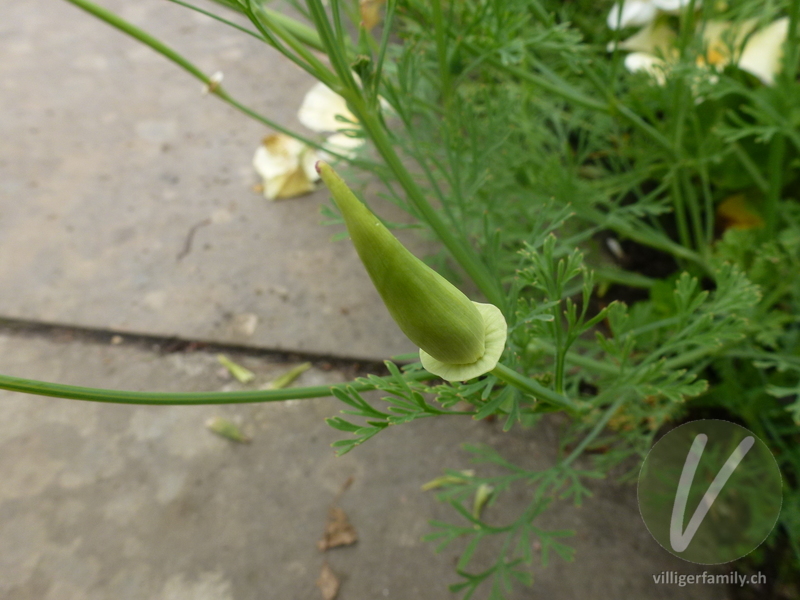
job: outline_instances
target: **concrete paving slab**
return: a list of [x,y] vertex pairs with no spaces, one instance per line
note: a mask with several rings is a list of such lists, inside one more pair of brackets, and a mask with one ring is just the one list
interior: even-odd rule
[[[309,353],[380,359],[414,349],[390,319],[348,241],[330,243],[334,230],[320,225],[319,207],[328,200],[324,190],[299,199],[270,203],[252,189],[258,180],[250,161],[267,129],[213,97],[201,95],[201,84],[156,53],[64,1],[0,2],[0,291],[0,315],[20,319],[224,342]],[[109,0],[102,3],[168,43],[207,72],[223,71],[227,88],[244,103],[282,123],[302,130],[295,113],[314,80],[271,49],[206,17],[161,0]],[[402,218],[385,204],[380,212],[392,221]],[[413,248],[419,255],[430,251],[432,246],[418,241]]]
[[[502,433],[499,425],[462,419],[430,419],[390,429],[344,457],[335,458],[329,444],[342,435],[323,424],[323,417],[335,415],[342,406],[330,399],[241,406],[151,407],[96,404],[0,392],[0,597],[4,600],[273,600],[322,598],[315,584],[325,560],[342,581],[338,600],[389,599],[446,599],[459,547],[434,555],[433,545],[420,541],[431,519],[457,521],[456,513],[419,488],[447,468],[474,468],[460,443],[489,443],[514,463],[539,469],[555,460],[556,429],[551,426]],[[537,597],[559,600],[612,598],[721,600],[727,596],[721,586],[656,586],[651,576],[667,569],[690,574],[704,570],[669,556],[649,536],[639,516],[633,487],[598,481],[592,486],[596,494],[581,509],[563,505],[548,515],[543,527],[578,530],[576,563],[554,562],[549,568],[535,568],[536,587],[509,595],[510,600]],[[203,352],[160,354],[140,345],[87,342],[64,335],[48,338],[0,331],[0,373],[104,387],[172,391],[220,389],[233,384],[221,379],[214,354]],[[357,544],[320,554],[315,545],[322,535],[327,511],[345,482],[352,477],[352,485],[337,501],[360,535]],[[206,431],[204,421],[219,414],[238,421],[253,441],[245,446],[231,442]],[[527,491],[521,488],[484,514],[501,524],[526,506]],[[230,353],[231,357],[257,373],[256,386],[287,367],[272,360]],[[298,385],[315,385],[342,379],[343,372],[315,368],[301,375]],[[476,568],[488,565],[489,552],[481,553]]]

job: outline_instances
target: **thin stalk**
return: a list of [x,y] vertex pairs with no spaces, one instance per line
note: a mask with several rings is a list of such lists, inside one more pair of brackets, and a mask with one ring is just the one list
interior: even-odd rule
[[752,159],[742,147],[739,142],[733,142],[731,145],[736,156],[742,165],[751,177],[753,181],[760,191],[767,195],[769,189],[769,183],[763,176],[760,171],[759,168]]
[[449,106],[451,94],[451,81],[452,77],[450,71],[447,54],[447,38],[441,4],[443,0],[433,0],[431,6],[433,14],[434,27],[438,62],[439,66],[439,77],[441,85],[442,95],[442,100],[445,107]]
[[605,410],[602,416],[596,423],[594,427],[578,445],[568,457],[559,463],[558,467],[562,469],[567,467],[577,459],[583,452],[588,445],[598,437],[608,422],[618,410],[626,399],[624,390],[619,390],[617,399]]
[[[620,368],[609,361],[600,361],[571,351],[565,353],[566,363],[584,368],[595,373],[613,376],[620,376]],[[536,341],[536,347],[547,352],[555,352],[555,347],[545,342]]]
[[286,134],[318,150],[322,150],[331,155],[354,166],[375,172],[380,169],[380,165],[370,161],[350,157],[340,153],[333,149],[293,131],[240,103],[229,95],[226,91],[219,87],[211,91],[217,96],[224,101],[244,114],[279,132]]
[[792,0],[790,8],[790,18],[787,39],[784,45],[786,52],[786,59],[784,62],[782,74],[787,83],[794,86],[796,81],[798,68],[798,24],[800,20],[800,0]]
[[500,363],[490,372],[500,379],[528,394],[532,395],[541,401],[552,405],[572,413],[579,413],[583,411],[585,407],[574,401],[543,386],[536,381],[527,377]]
[[87,0],[65,0],[104,21],[119,30],[129,35],[153,49],[175,63],[210,87],[213,83],[202,71],[184,57],[149,34],[124,20],[114,13]]
[[[266,40],[257,32],[249,29],[222,17],[216,14],[184,1],[180,0],[167,0],[188,9],[202,14],[240,31],[263,42]],[[225,6],[229,6],[226,3]]]
[[[277,22],[305,45],[318,51],[324,51],[322,43],[316,30],[278,11],[271,9],[259,4],[255,12],[262,12],[272,21]],[[237,2],[229,2],[225,0],[212,0],[215,2],[242,14],[246,13],[245,8]],[[185,4],[178,0],[169,0],[181,4]],[[186,5],[197,10],[203,11],[194,7]],[[348,50],[352,51],[352,47],[348,47]]]
[[[307,399],[331,396],[333,388],[343,386],[351,387],[357,391],[368,391],[376,389],[374,385],[354,381],[328,385],[270,390],[249,390],[222,392],[143,392],[74,386],[0,375],[0,389],[36,395],[97,402],[145,405],[189,405],[230,404],[272,402],[296,399]],[[404,374],[405,379],[417,381],[436,378],[425,371]]]
[[379,120],[367,110],[360,98],[352,102],[362,124],[369,133],[370,138],[416,209],[457,261],[472,279],[490,303],[494,304],[505,312],[506,308],[506,297],[497,279],[488,269],[475,252],[453,233],[439,214],[430,204],[399,158],[388,135]]
[[655,128],[649,124],[627,106],[621,104],[613,92],[594,71],[585,66],[581,69],[599,91],[605,95],[607,100],[607,104],[604,111],[613,116],[618,115],[622,117],[637,129],[644,133],[665,150],[667,151],[671,159],[675,160],[679,157],[679,153],[674,145],[662,134]]
[[[702,210],[697,197],[696,191],[690,180],[686,169],[682,169],[680,173],[680,178],[686,193],[695,241],[696,248],[702,256],[707,255],[702,214]],[[709,218],[711,221],[711,214]]]
[[[258,4],[255,9],[249,8],[246,14],[251,21],[259,30],[267,41],[282,54],[318,80],[331,87],[336,85],[336,77],[320,59],[316,56],[296,37],[277,20],[273,19],[271,13],[267,12]],[[296,53],[289,52],[274,36],[273,32]],[[248,4],[252,3],[248,0]]]
[[186,71],[206,85],[210,94],[214,95],[246,115],[277,131],[290,136],[316,149],[323,150],[340,159],[362,168],[375,170],[376,166],[373,162],[356,159],[352,160],[348,157],[324,146],[320,143],[295,132],[245,106],[230,96],[218,82],[213,80],[190,61],[174,50],[149,34],[119,17],[115,14],[87,0],[66,0],[151,48]]
[[686,207],[681,189],[681,185],[677,174],[673,171],[671,184],[675,218],[678,229],[678,233],[681,245],[687,249],[691,249],[692,245],[686,213]]
[[340,86],[350,90],[358,90],[346,51],[343,47],[346,43],[344,38],[340,41],[335,34],[321,0],[307,0],[309,11],[321,40],[325,52],[340,80]]
[[631,287],[643,288],[647,289],[652,288],[656,281],[655,279],[642,275],[638,273],[610,267],[592,267],[592,269],[599,280],[625,285]]
[[769,187],[765,204],[765,233],[768,239],[772,238],[776,232],[778,207],[781,198],[784,178],[783,169],[786,150],[786,141],[784,135],[776,134],[772,140],[770,146],[768,158],[768,165]]
[[341,80],[344,89],[338,90],[351,104],[357,117],[369,135],[375,146],[420,214],[490,302],[506,312],[506,298],[501,286],[476,253],[451,231],[438,213],[430,204],[405,167],[395,151],[392,143],[379,117],[368,105],[362,96],[362,92],[356,83],[349,65],[342,52],[320,0],[309,0],[308,4],[322,41],[334,68]]

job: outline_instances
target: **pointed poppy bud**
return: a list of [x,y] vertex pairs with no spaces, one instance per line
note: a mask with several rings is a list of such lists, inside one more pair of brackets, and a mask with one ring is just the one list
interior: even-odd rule
[[420,347],[420,358],[425,369],[449,381],[472,379],[495,368],[505,346],[506,324],[501,311],[493,305],[472,302],[458,289],[408,251],[352,192],[330,166],[323,162],[318,162],[317,169],[331,193],[344,218],[348,231],[361,260],[394,320],[409,339]]

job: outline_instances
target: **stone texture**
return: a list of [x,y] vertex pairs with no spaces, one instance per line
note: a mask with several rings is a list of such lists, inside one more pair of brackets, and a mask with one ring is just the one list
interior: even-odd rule
[[[349,357],[381,359],[413,349],[389,317],[348,241],[330,242],[339,229],[321,226],[320,206],[329,200],[324,190],[298,199],[270,203],[252,188],[259,180],[251,165],[253,153],[268,129],[218,100],[201,94],[202,84],[153,51],[66,2],[33,1],[0,3],[0,178],[0,314],[6,317]],[[241,101],[279,122],[302,131],[295,112],[314,80],[266,45],[177,5],[155,0],[132,3],[116,0],[104,3],[135,24],[155,34],[210,74],[222,70],[226,87]],[[402,220],[395,207],[378,204],[387,219]],[[417,253],[428,254],[432,246],[408,237]]]
[[[455,512],[419,487],[448,469],[474,468],[461,443],[488,443],[511,461],[527,468],[543,468],[556,459],[557,437],[555,424],[503,434],[500,425],[457,418],[424,420],[388,429],[347,455],[336,459],[329,444],[345,435],[328,427],[322,420],[343,408],[332,398],[251,405],[179,407],[125,406],[44,398],[0,391],[0,597],[4,600],[273,600],[322,597],[314,585],[326,560],[342,582],[338,600],[373,598],[436,600],[450,597],[446,585],[455,582],[454,565],[462,544],[435,555],[433,544],[420,541],[432,519],[461,522]],[[577,529],[577,537],[566,540],[577,548],[576,563],[565,563],[555,557],[549,567],[535,566],[535,590],[516,590],[508,599],[542,597],[557,600],[578,598],[725,599],[725,590],[717,586],[658,586],[651,576],[667,569],[689,574],[703,570],[671,557],[651,539],[638,513],[634,487],[600,481],[592,486],[596,494],[580,508],[559,505],[540,522],[545,529]],[[215,355],[203,352],[160,354],[136,344],[114,345],[0,333],[0,373],[92,386],[171,391],[231,389],[240,385],[222,379]],[[337,500],[360,536],[356,545],[320,553],[315,546],[324,531],[328,509],[350,477],[353,485]],[[484,515],[499,525],[514,518],[527,506],[528,490],[514,489]],[[244,446],[219,437],[205,429],[206,419],[221,415],[236,421],[253,442]],[[261,385],[292,365],[252,356],[229,354],[257,374],[252,386]],[[316,385],[343,379],[341,371],[315,368],[303,374],[296,385]],[[488,566],[493,543],[478,553],[475,569]]]

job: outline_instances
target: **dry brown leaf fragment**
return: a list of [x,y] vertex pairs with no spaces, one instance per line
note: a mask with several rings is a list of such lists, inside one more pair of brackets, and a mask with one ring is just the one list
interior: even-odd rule
[[323,600],[335,600],[339,590],[340,584],[339,580],[326,561],[323,565],[321,572],[316,584],[319,588],[322,594]]
[[206,420],[206,427],[211,431],[222,437],[240,443],[249,443],[251,439],[243,433],[239,427],[232,421],[223,417],[218,416]]
[[717,226],[723,230],[731,229],[752,229],[764,226],[764,220],[755,211],[751,206],[744,194],[735,194],[723,200],[716,208]]
[[322,539],[317,542],[317,546],[320,551],[325,551],[331,548],[350,545],[354,544],[358,539],[357,533],[354,527],[349,521],[345,512],[341,508],[335,507],[331,507],[328,514],[328,519]]
[[379,24],[382,20],[382,6],[385,4],[385,0],[360,0],[359,5],[362,24],[367,31],[369,31]]

